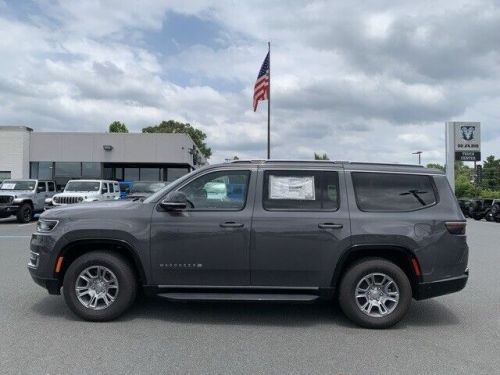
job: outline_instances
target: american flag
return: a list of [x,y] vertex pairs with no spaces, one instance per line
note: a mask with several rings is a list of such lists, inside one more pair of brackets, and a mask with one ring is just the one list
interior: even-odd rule
[[264,100],[268,100],[269,96],[269,85],[270,87],[269,80],[269,51],[261,67],[254,87],[254,93],[253,102],[254,112],[256,111],[257,107],[259,101]]

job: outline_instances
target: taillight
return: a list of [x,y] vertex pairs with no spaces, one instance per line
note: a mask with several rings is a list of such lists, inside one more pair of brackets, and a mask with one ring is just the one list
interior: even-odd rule
[[447,229],[450,234],[458,235],[462,235],[465,234],[466,230],[466,222],[445,222],[445,225]]

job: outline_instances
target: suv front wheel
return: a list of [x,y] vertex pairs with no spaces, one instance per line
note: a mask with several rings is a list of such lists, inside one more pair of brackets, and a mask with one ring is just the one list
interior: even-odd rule
[[126,311],[134,302],[137,290],[137,283],[134,271],[127,260],[118,255],[101,251],[96,251],[82,255],[72,262],[65,274],[63,282],[63,292],[66,303],[74,313],[85,320],[94,321],[107,321],[115,319]]
[[412,291],[411,285],[404,271],[392,262],[379,258],[367,258],[353,264],[345,273],[341,281],[339,295],[340,307],[348,318],[360,326],[368,328],[388,328],[399,322],[407,312],[411,303]]

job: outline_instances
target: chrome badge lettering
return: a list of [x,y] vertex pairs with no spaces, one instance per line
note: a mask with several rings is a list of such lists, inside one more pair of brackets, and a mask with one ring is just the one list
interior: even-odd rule
[[162,263],[164,264],[160,264],[160,268],[163,269],[198,269],[203,267],[203,264],[199,263]]

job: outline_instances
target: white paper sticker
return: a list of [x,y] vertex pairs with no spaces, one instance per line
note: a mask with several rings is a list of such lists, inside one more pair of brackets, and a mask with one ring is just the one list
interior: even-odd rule
[[315,200],[315,193],[314,178],[313,176],[295,177],[289,177],[275,176],[271,175],[269,181],[269,198],[272,199],[305,200]]
[[2,189],[8,190],[9,189],[14,189],[15,187],[15,183],[5,183],[2,185]]

